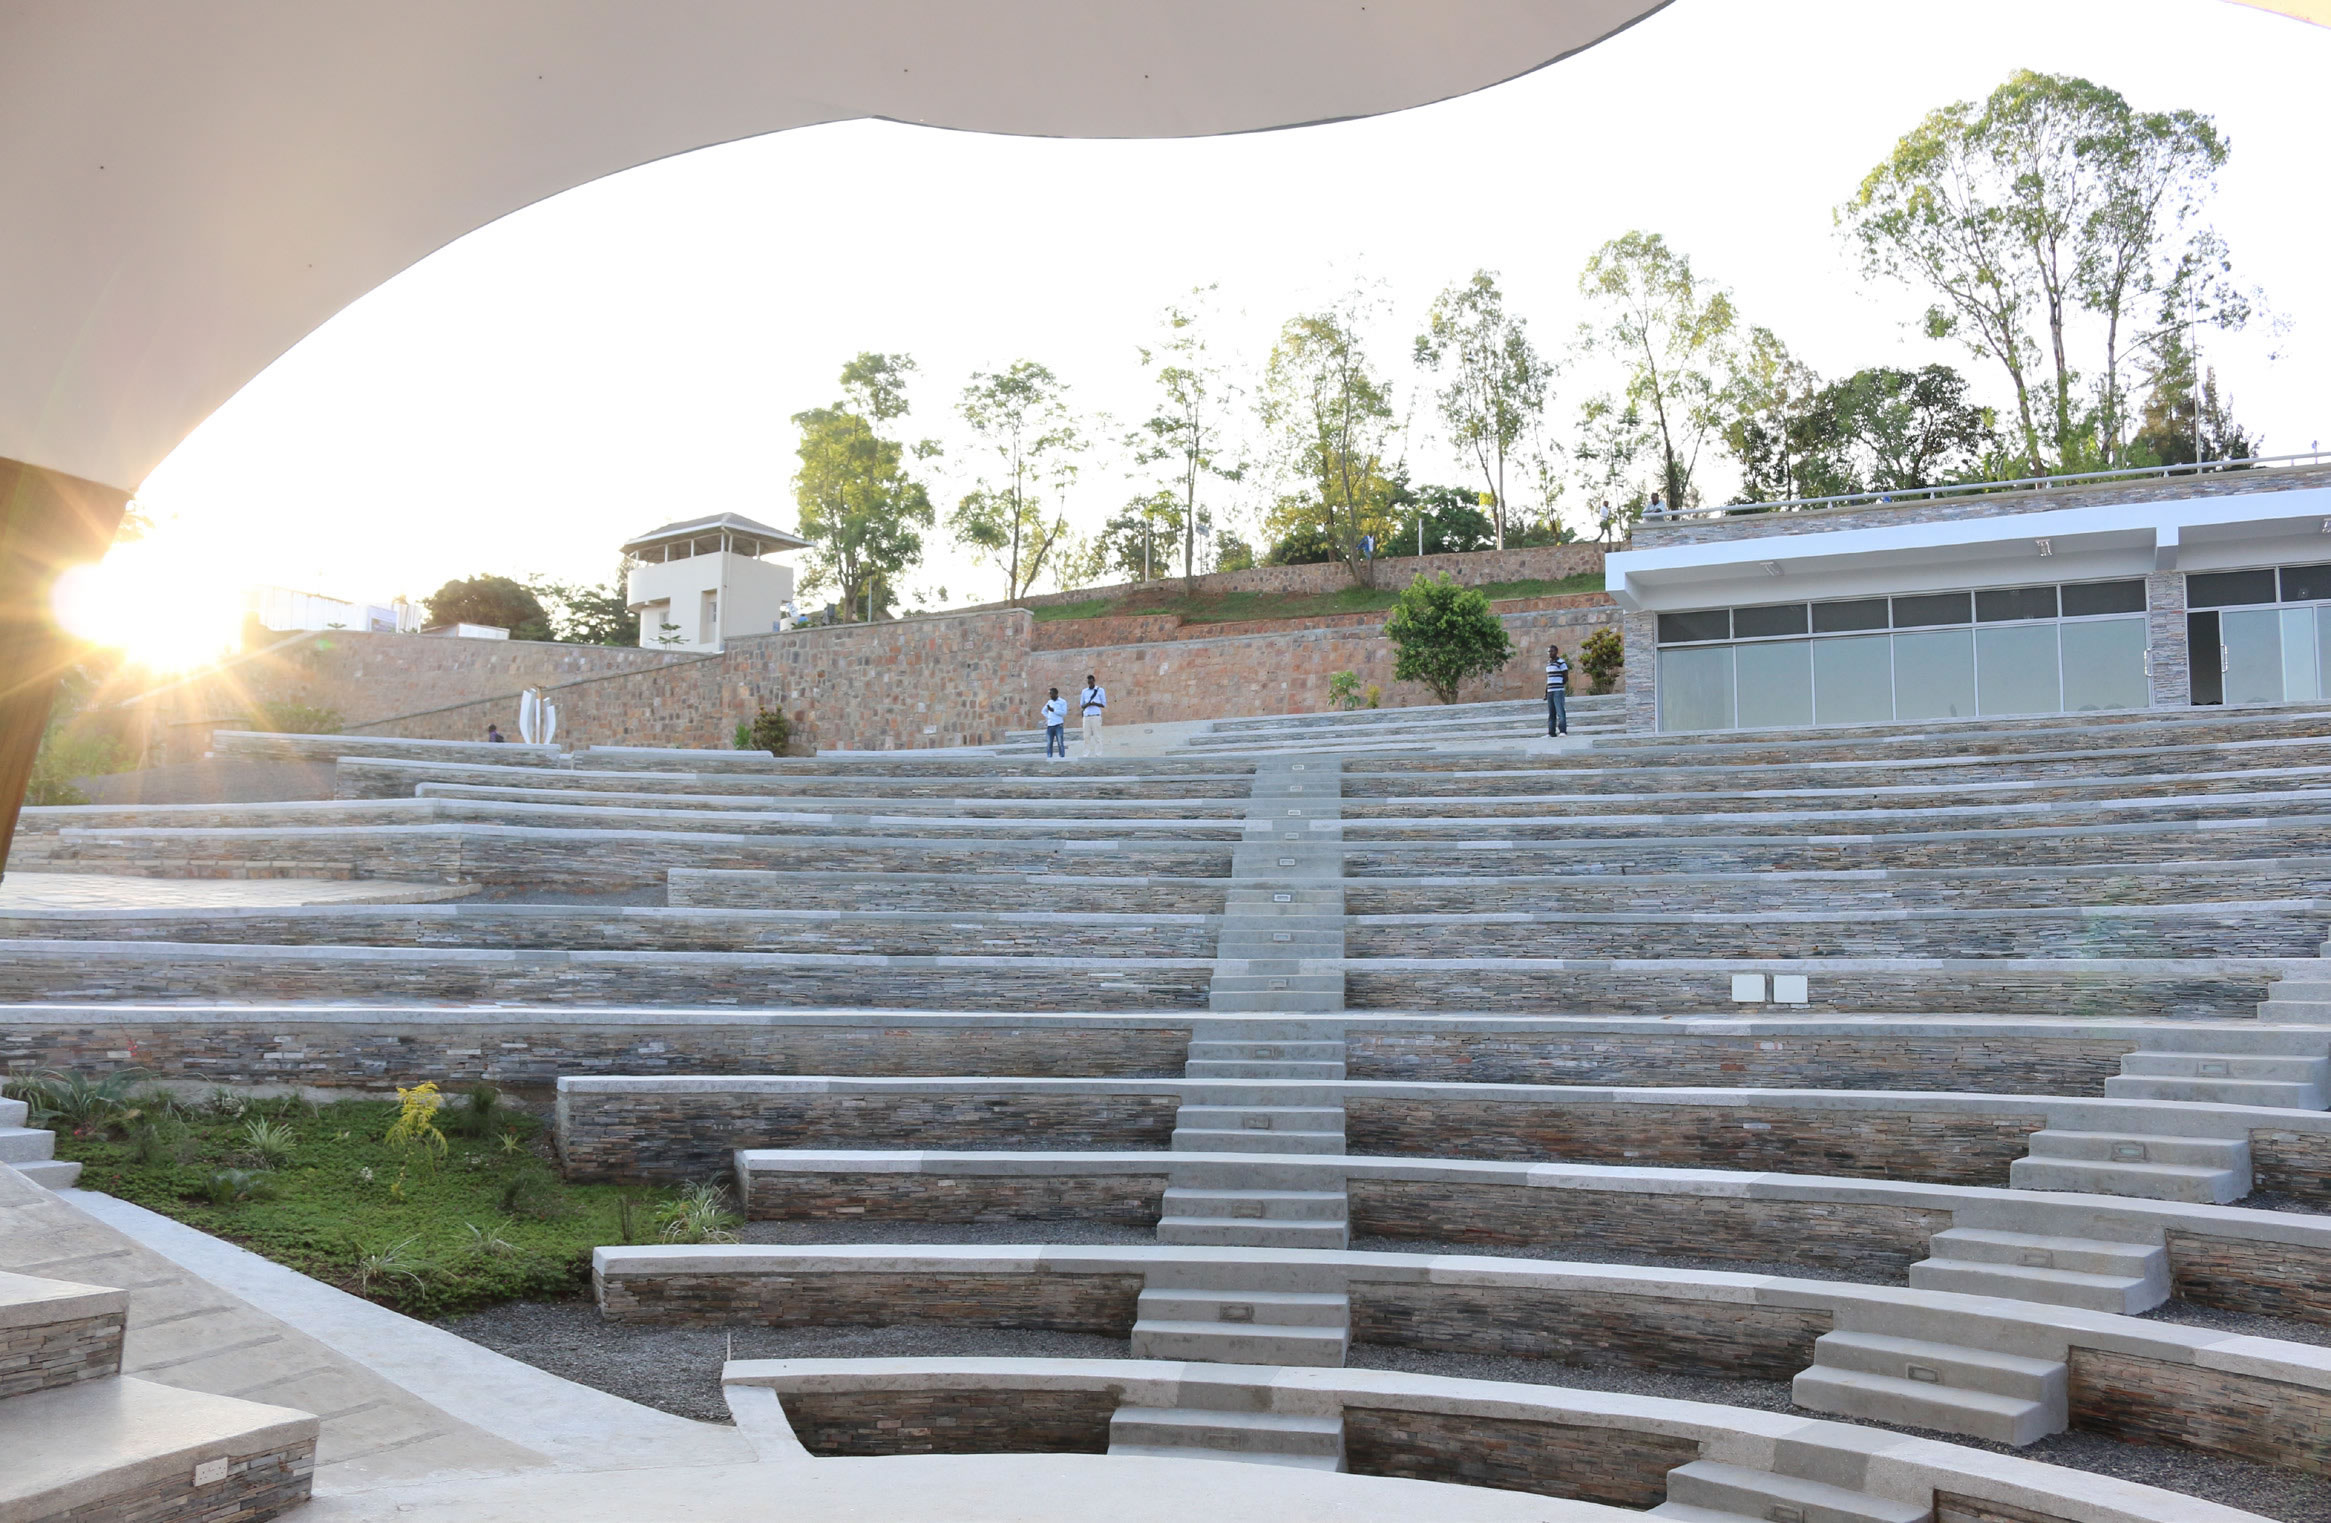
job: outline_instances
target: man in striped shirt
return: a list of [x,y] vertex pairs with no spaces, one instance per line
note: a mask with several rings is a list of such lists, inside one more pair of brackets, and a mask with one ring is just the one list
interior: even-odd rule
[[1549,733],[1550,737],[1567,734],[1566,692],[1570,663],[1563,657],[1559,645],[1550,645],[1545,670]]

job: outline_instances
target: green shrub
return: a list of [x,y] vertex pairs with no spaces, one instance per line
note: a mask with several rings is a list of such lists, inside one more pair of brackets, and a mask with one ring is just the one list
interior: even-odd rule
[[774,756],[783,756],[790,740],[790,723],[782,711],[762,707],[749,726],[740,725],[739,731],[751,744],[739,744],[738,749],[765,750]]
[[474,1139],[490,1139],[509,1132],[522,1130],[527,1118],[504,1102],[498,1088],[491,1084],[481,1083],[471,1087],[458,1105],[446,1109],[443,1113],[445,1129],[458,1136]]
[[342,732],[343,718],[337,711],[292,701],[261,703],[247,718],[247,727],[255,731],[300,734],[337,734]]
[[1592,684],[1590,691],[1596,695],[1610,692],[1624,664],[1624,647],[1622,637],[1616,629],[1606,627],[1589,636],[1580,648],[1580,664]]
[[261,1167],[279,1166],[292,1158],[296,1146],[293,1131],[284,1121],[255,1118],[246,1123],[243,1132],[249,1155]]
[[264,1172],[237,1168],[223,1168],[211,1173],[201,1187],[201,1196],[214,1206],[229,1206],[256,1200],[273,1200],[279,1192],[272,1178]]
[[730,1197],[726,1186],[716,1180],[686,1185],[664,1204],[657,1213],[663,1242],[689,1244],[728,1243],[737,1241],[735,1229],[740,1220],[730,1208]]
[[1422,681],[1442,703],[1454,703],[1462,681],[1494,673],[1514,656],[1514,646],[1480,590],[1462,586],[1445,575],[1430,577],[1419,575],[1399,595],[1384,630],[1397,649],[1395,678]]

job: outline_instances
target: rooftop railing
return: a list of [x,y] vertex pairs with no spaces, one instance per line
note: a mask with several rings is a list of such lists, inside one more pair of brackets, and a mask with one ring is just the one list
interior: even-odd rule
[[1771,513],[1846,507],[1890,505],[2088,484],[2168,478],[2279,466],[2322,464],[2331,459],[2331,453],[2317,449],[2308,452],[2217,461],[2062,474],[1841,495],[1646,512],[1640,522],[1653,525]]

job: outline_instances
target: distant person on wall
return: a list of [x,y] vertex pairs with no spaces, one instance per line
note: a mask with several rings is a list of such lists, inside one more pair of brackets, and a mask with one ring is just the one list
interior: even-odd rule
[[1549,736],[1567,735],[1566,695],[1570,663],[1564,658],[1558,645],[1549,645],[1545,672]]
[[1049,697],[1042,709],[1043,722],[1046,732],[1046,756],[1048,760],[1055,758],[1066,760],[1065,728],[1068,706],[1056,686],[1049,690]]
[[1096,675],[1088,674],[1085,687],[1081,691],[1078,703],[1082,718],[1081,738],[1082,742],[1081,759],[1095,759],[1101,755],[1103,721],[1108,702],[1106,690],[1099,684]]
[[490,723],[487,730],[485,738],[488,743],[506,743],[506,738],[498,729],[497,725]]

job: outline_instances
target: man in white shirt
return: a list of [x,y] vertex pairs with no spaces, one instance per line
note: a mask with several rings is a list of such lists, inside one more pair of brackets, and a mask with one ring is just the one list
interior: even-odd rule
[[1092,759],[1100,757],[1103,720],[1108,701],[1106,692],[1093,674],[1088,674],[1085,687],[1080,693],[1079,706],[1082,717],[1082,759]]
[[1046,733],[1046,759],[1066,759],[1065,727],[1068,705],[1056,686],[1049,690],[1049,697],[1042,709],[1042,718]]

